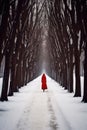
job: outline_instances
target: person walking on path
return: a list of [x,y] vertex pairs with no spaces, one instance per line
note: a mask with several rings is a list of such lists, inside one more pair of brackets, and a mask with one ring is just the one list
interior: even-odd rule
[[41,79],[42,85],[41,87],[44,93],[45,89],[47,89],[46,76],[47,75],[43,74]]

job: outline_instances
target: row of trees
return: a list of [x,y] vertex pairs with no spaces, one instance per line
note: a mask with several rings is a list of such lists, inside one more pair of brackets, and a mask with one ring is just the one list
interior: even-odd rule
[[[87,68],[86,70],[87,62],[87,19],[86,15],[87,9],[87,4],[86,0],[41,0],[0,0],[0,65],[3,59],[5,59],[5,63],[3,81],[1,97],[1,101],[8,100],[8,95],[11,96],[14,92],[18,91],[20,87],[25,85],[38,74],[40,65],[38,63],[40,53],[41,55],[40,49],[41,45],[40,44],[43,40],[43,34],[47,33],[46,34],[47,36],[48,50],[50,57],[49,61],[51,61],[50,67],[51,69],[51,76],[54,71],[56,75],[56,79],[66,90],[67,88],[69,92],[73,92],[73,70],[75,70],[75,95],[73,96],[81,96],[80,72],[80,56],[82,51],[84,51],[85,56],[84,63],[84,88],[83,101],[87,103]],[[46,32],[45,32],[43,28],[47,28]]]
[[55,71],[56,75],[56,79],[66,90],[67,88],[69,92],[73,92],[73,68],[75,71],[75,94],[74,96],[76,97],[81,96],[81,92],[80,75],[80,56],[82,51],[86,52],[85,53],[84,66],[84,88],[83,101],[86,102],[87,102],[87,60],[87,16],[86,18],[87,10],[87,1],[85,0],[50,0],[52,1],[48,0],[46,2],[46,9],[48,20],[48,43],[49,41],[51,51],[50,56],[52,61],[53,61],[51,65],[51,70]]
[[5,59],[5,63],[4,72],[2,89],[1,96],[0,100],[3,101],[5,100],[6,102],[8,99],[8,95],[11,96],[13,95],[13,92],[17,92],[18,91],[20,87],[26,85],[33,77],[34,79],[36,75],[37,77],[38,66],[37,66],[39,51],[39,43],[41,42],[42,36],[42,29],[41,20],[40,20],[42,16],[42,9],[44,5],[44,2],[41,2],[38,0],[0,0],[0,65],[1,63],[3,58]]

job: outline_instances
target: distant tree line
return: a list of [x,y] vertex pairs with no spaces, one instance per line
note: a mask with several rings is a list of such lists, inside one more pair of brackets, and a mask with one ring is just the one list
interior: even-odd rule
[[39,45],[41,41],[42,35],[41,33],[42,31],[41,19],[42,15],[42,10],[44,3],[45,2],[39,3],[39,1],[37,0],[0,0],[0,65],[4,56],[5,61],[4,74],[3,78],[3,82],[1,96],[0,100],[3,101],[7,101],[8,99],[8,95],[11,96],[12,96],[14,92],[18,92],[20,87],[25,85],[31,80],[37,76],[38,69],[39,69],[37,65],[39,52]]
[[47,0],[46,3],[46,9],[48,20],[48,40],[50,48],[50,56],[52,61],[51,68],[55,73],[56,74],[56,78],[55,78],[66,90],[67,88],[69,92],[73,92],[73,70],[75,70],[75,95],[73,96],[77,97],[81,96],[81,92],[80,73],[80,56],[82,51],[84,51],[84,92],[82,101],[87,102],[87,16],[87,1],[85,0]]

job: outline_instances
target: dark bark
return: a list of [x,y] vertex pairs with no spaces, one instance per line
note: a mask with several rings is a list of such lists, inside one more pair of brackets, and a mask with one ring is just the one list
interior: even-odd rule
[[86,103],[87,103],[87,44],[86,42],[85,55],[84,68],[84,89],[83,100],[82,101]]
[[67,66],[66,62],[63,66],[63,86],[66,90],[67,88]]
[[13,86],[13,90],[14,92],[18,92],[19,90],[17,84],[18,86],[17,80],[18,74],[17,76],[18,72],[18,65],[16,63],[15,71],[14,82]]
[[74,97],[80,97],[81,95],[81,90],[80,77],[80,58],[78,49],[77,38],[73,41],[75,42],[74,46],[75,50],[74,52],[75,56],[75,76],[76,80],[75,85],[75,93]]
[[12,87],[13,84],[11,79],[10,84],[10,86],[8,96],[13,96],[13,85]]
[[73,92],[73,47],[71,45],[70,50],[70,63],[69,67],[70,65],[69,78],[69,83],[70,81],[69,87],[69,91],[70,93]]
[[3,57],[2,48],[3,50],[3,41],[5,40],[6,36],[7,26],[9,14],[9,0],[5,0],[7,1],[3,0],[1,5],[0,8],[0,13],[2,14],[0,14],[2,17],[0,28],[0,65]]
[[4,73],[3,82],[1,95],[1,99],[0,100],[3,101],[7,101],[8,100],[7,96],[8,92],[8,88],[9,76],[9,69],[10,57],[8,53],[7,53],[5,57],[5,66]]
[[[11,77],[10,75],[11,79],[10,77],[10,83],[9,92],[8,96],[13,96],[14,88],[13,90],[14,86],[14,82],[15,72],[15,58],[12,58],[11,71]],[[13,57],[14,57],[14,56],[13,55]]]

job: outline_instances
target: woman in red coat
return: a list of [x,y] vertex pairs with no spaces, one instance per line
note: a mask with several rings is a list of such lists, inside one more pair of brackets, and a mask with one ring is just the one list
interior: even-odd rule
[[42,83],[42,90],[45,91],[43,90],[47,89],[46,78],[45,74],[43,74],[42,77],[41,81]]

